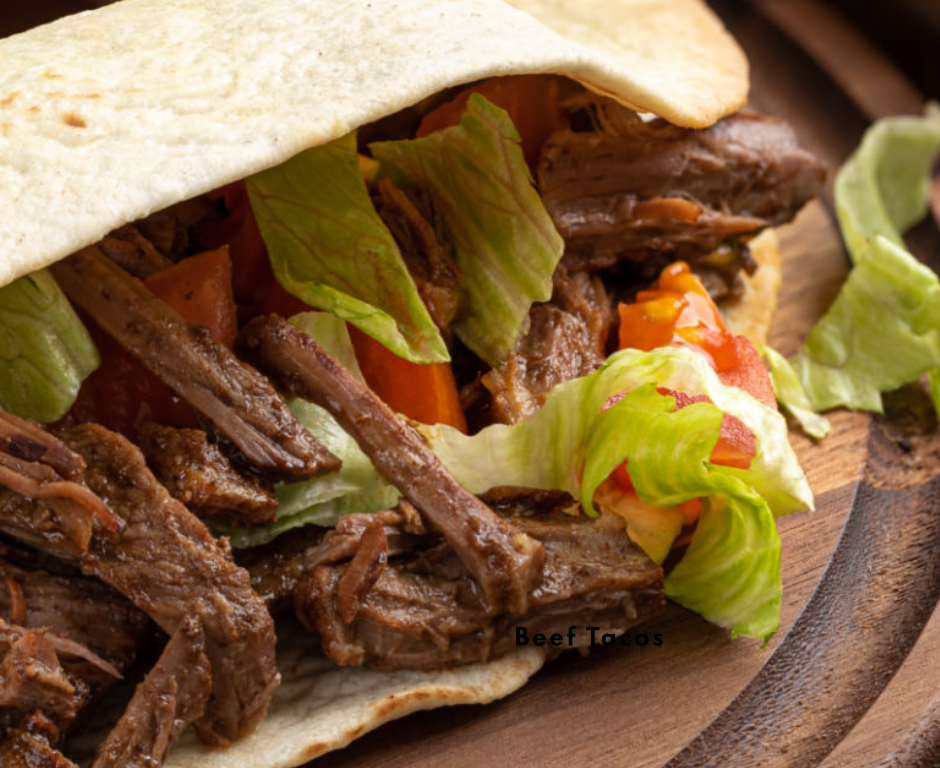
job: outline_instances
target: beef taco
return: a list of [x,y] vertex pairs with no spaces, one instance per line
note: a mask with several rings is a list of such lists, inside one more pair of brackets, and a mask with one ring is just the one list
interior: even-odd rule
[[[821,185],[825,172],[783,122],[744,110],[748,69],[740,50],[705,6],[693,0],[585,2],[459,0],[349,3],[129,0],[0,41],[0,350],[0,603],[3,764],[98,750],[94,766],[298,765],[398,716],[446,704],[488,702],[514,691],[563,647],[587,648],[597,632],[617,636],[660,613],[666,596],[739,634],[766,640],[780,622],[778,515],[813,505],[757,350],[773,311],[781,264],[771,227],[790,220]],[[118,680],[142,667],[150,671],[100,734],[93,725]],[[520,626],[533,641],[518,648]],[[41,680],[22,671],[42,664]]]

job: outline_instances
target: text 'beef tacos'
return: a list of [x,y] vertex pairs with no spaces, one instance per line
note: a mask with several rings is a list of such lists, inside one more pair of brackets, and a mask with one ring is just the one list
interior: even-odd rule
[[[667,597],[738,634],[767,640],[780,623],[779,515],[813,505],[754,342],[763,342],[779,284],[779,255],[771,227],[790,220],[821,186],[825,172],[782,122],[740,109],[747,95],[747,62],[717,20],[700,2],[422,1],[318,3],[127,0],[0,41],[0,531],[0,565],[9,589],[0,598],[0,668],[5,678],[0,757],[59,760],[98,751],[93,765],[295,766],[408,712],[450,704],[490,702],[519,688],[551,655],[596,641],[588,626],[614,637],[658,616]],[[114,684],[142,667],[150,670],[128,701]],[[20,674],[27,664],[43,664],[42,681]],[[517,649],[518,626],[534,643]]]

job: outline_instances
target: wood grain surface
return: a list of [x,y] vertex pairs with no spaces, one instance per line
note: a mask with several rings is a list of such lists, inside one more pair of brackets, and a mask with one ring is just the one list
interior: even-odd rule
[[[316,760],[315,768],[459,766],[469,768],[510,765],[571,766],[589,765],[658,768],[690,742],[752,682],[808,602],[832,554],[852,505],[885,506],[903,531],[905,515],[928,508],[935,493],[931,437],[916,438],[914,457],[926,457],[921,465],[899,468],[888,449],[893,427],[881,421],[871,431],[868,416],[841,412],[832,415],[833,433],[818,445],[796,432],[790,434],[817,497],[817,509],[782,518],[784,594],[781,630],[766,649],[747,639],[730,640],[727,634],[674,605],[646,631],[662,633],[662,647],[599,648],[586,658],[572,652],[551,663],[517,694],[487,707],[461,707],[418,714],[379,729],[344,750]],[[758,109],[787,118],[806,145],[836,169],[855,146],[870,118],[920,108],[921,97],[877,50],[864,42],[844,20],[815,0],[766,0],[756,4],[715,3],[746,51],[752,65],[752,102]],[[940,687],[940,618],[934,617],[917,640],[914,621],[901,637],[882,636],[883,645],[867,647],[874,678],[886,671],[891,657],[913,646],[908,659],[868,712],[826,758],[832,744],[815,750],[810,763],[799,762],[806,750],[794,748],[793,765],[817,764],[827,768],[916,765],[936,739],[939,704],[927,709]],[[771,343],[787,355],[796,351],[809,328],[831,302],[849,267],[834,223],[830,188],[781,233],[785,280]],[[0,13],[0,35],[95,4],[63,1],[25,5]],[[807,654],[824,646],[832,628],[817,620],[801,638]],[[921,232],[919,252],[938,258],[936,229]],[[862,687],[848,703],[863,711],[869,703],[870,689]],[[924,577],[923,594],[936,588],[928,570],[914,567],[909,578]],[[923,725],[908,744],[885,757],[919,720]],[[756,764],[729,752],[719,763],[730,766]],[[887,497],[899,484],[908,486],[911,495]],[[906,471],[917,473],[917,480],[905,484]],[[925,601],[902,589],[903,599]]]

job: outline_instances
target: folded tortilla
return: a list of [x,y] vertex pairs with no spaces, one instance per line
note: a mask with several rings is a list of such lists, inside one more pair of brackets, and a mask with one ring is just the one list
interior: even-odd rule
[[[748,75],[745,57],[717,19],[696,0],[370,0],[127,0],[116,5],[73,16],[0,42],[0,286],[92,244],[118,226],[275,165],[451,87],[490,76],[536,73],[564,74],[639,111],[652,112],[680,126],[703,128],[741,107],[747,96]],[[450,704],[487,702],[513,692],[541,667],[542,653],[528,648],[492,663],[439,672],[380,673],[366,668],[338,668],[313,653],[313,637],[282,637],[278,658],[285,679],[258,731],[224,751],[209,751],[189,735],[170,755],[167,766],[295,766],[408,712]],[[771,310],[779,270],[761,271],[746,305]],[[735,327],[759,338],[769,323],[742,307]],[[774,266],[777,248],[766,238],[753,248],[759,262]]]

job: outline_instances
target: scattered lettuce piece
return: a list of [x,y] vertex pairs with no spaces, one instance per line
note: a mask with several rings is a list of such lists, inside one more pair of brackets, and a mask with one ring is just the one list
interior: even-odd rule
[[[704,495],[709,499],[689,550],[667,582],[668,596],[739,634],[765,639],[777,628],[780,601],[779,542],[773,517],[813,506],[812,494],[787,439],[787,427],[783,417],[738,388],[723,386],[703,355],[687,348],[667,347],[648,352],[626,348],[614,354],[597,372],[556,387],[536,415],[514,425],[493,425],[470,437],[444,425],[417,427],[451,472],[475,494],[500,484],[563,489],[580,498],[588,511],[597,485],[628,455],[631,476],[641,500],[665,508]],[[707,460],[719,436],[722,412],[737,416],[755,433],[758,448],[749,470],[713,465]],[[694,404],[673,413],[674,399],[654,392],[656,387],[709,396],[711,403]],[[611,397],[630,392],[614,406],[604,409]]]
[[[371,512],[395,506],[401,494],[380,476],[369,459],[350,435],[346,433],[326,410],[299,398],[293,398],[288,405],[300,422],[343,462],[340,471],[322,477],[293,484],[281,484],[276,488],[279,504],[277,520],[265,527],[235,528],[220,524],[214,526],[217,533],[229,536],[234,547],[241,548],[262,544],[289,530],[309,524],[332,526],[342,514]],[[344,322],[327,313],[309,312],[290,318],[293,324],[312,337],[326,350],[361,379],[361,375]]]
[[929,172],[940,143],[940,107],[932,103],[923,118],[901,117],[880,120],[869,129],[857,151],[842,168],[835,183],[836,205],[841,229],[855,265],[832,306],[811,332],[793,363],[812,407],[818,411],[844,406],[859,410],[883,412],[881,394],[940,368],[940,281],[935,273],[920,263],[906,250],[900,233],[920,219],[927,210]]
[[375,211],[361,173],[354,133],[331,143],[305,151],[286,162],[246,179],[249,197],[277,279],[286,290],[309,305],[327,311],[357,326],[400,356],[415,362],[437,362],[450,360],[447,349],[407,269],[394,238]]
[[549,300],[552,292],[552,275],[563,250],[563,242],[535,189],[519,144],[519,137],[507,113],[474,93],[459,124],[420,139],[372,143],[369,148],[396,185],[406,189],[415,186],[428,190],[438,211],[444,216],[455,248],[455,259],[463,275],[462,288],[466,299],[451,327],[466,345],[492,367],[502,363],[524,329],[532,302]]
[[51,275],[44,269],[21,278],[0,289],[0,406],[17,415],[46,423],[60,419],[74,403],[83,380],[97,368],[100,362],[97,350],[87,331]]
[[822,440],[832,428],[829,421],[815,412],[801,384],[796,372],[784,356],[769,346],[763,345],[758,348],[768,366],[771,381],[776,401],[798,422],[805,433],[816,440]]

